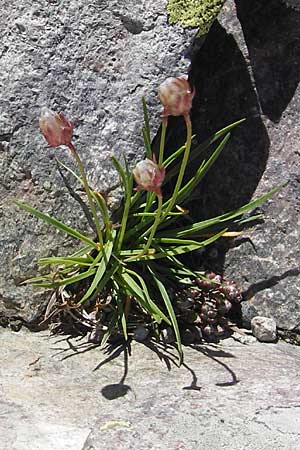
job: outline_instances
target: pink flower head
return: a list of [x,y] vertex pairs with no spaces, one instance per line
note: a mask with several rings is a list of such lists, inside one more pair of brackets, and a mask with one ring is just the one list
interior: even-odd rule
[[162,117],[173,116],[178,116],[182,115],[185,116],[189,115],[192,106],[192,102],[195,92],[191,88],[188,81],[186,76],[182,76],[177,78],[171,77],[166,79],[160,86],[158,92],[158,97],[162,104],[164,108],[162,115]]
[[165,177],[165,168],[158,166],[155,159],[155,156],[153,156],[153,160],[147,159],[139,162],[133,170],[133,175],[136,182],[138,186],[134,189],[139,190],[144,190],[154,192],[157,196],[161,196],[161,185]]
[[52,147],[57,147],[61,145],[69,145],[71,142],[74,127],[72,123],[65,117],[63,113],[56,113],[48,108],[44,107],[41,112],[39,123],[40,129],[42,133],[48,144]]

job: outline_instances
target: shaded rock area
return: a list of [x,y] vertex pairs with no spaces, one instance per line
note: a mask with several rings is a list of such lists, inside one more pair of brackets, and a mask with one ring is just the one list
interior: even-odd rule
[[[46,105],[57,111],[64,111],[75,123],[75,143],[85,163],[91,184],[106,195],[110,208],[115,209],[120,202],[119,181],[110,161],[111,151],[122,160],[124,153],[130,164],[143,156],[144,152],[141,135],[142,118],[141,97],[145,95],[149,104],[154,129],[158,127],[160,107],[156,99],[157,86],[168,76],[186,72],[188,63],[184,53],[195,32],[167,24],[166,3],[162,0],[150,0],[121,2],[113,0],[75,0],[64,2],[42,0],[37,2],[26,0],[19,2],[1,0],[0,95],[0,168],[1,172],[0,191],[0,317],[20,318],[28,322],[36,320],[48,299],[45,293],[19,284],[37,273],[36,260],[41,256],[62,254],[71,248],[77,248],[77,244],[39,221],[20,211],[10,202],[14,196],[79,229],[86,229],[88,224],[79,204],[70,196],[57,170],[55,156],[73,168],[73,161],[65,149],[48,149],[38,130],[38,119],[41,107]],[[77,185],[68,177],[72,187]]]
[[[201,448],[219,450],[225,449],[246,450],[295,450],[299,450],[300,397],[299,382],[300,348],[283,343],[275,344],[242,344],[231,338],[218,345],[201,345],[185,349],[185,361],[180,369],[171,362],[175,355],[171,348],[158,354],[141,344],[136,343],[132,345],[130,357],[120,346],[105,354],[96,348],[89,351],[87,345],[81,340],[57,336],[49,338],[47,333],[32,333],[22,330],[18,334],[0,328],[0,422],[0,450],[79,450],[130,449],[153,450],[168,449],[197,450]],[[103,360],[110,357],[111,361],[103,364]]]
[[256,211],[264,213],[264,221],[251,228],[242,236],[230,242],[222,242],[202,255],[200,259],[203,265],[236,281],[244,291],[244,302],[242,308],[245,325],[250,326],[251,318],[257,315],[275,318],[279,328],[300,330],[300,202],[300,159],[299,146],[300,124],[300,14],[278,0],[265,2],[261,0],[251,1],[237,0],[226,2],[217,22],[212,27],[204,43],[200,40],[198,49],[195,42],[191,77],[198,93],[194,103],[193,114],[194,133],[204,137],[233,121],[246,117],[246,122],[234,130],[232,139],[215,165],[208,174],[190,208],[196,217],[210,217],[241,206],[255,196],[259,196],[285,180],[290,182],[276,196]]

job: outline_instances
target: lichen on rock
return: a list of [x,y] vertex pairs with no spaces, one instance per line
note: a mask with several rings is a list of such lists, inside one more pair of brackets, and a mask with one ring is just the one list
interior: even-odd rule
[[184,27],[199,27],[200,29],[198,35],[200,36],[207,33],[211,25],[218,15],[223,5],[225,0],[168,0],[167,10],[169,15],[169,23],[173,24],[180,23]]

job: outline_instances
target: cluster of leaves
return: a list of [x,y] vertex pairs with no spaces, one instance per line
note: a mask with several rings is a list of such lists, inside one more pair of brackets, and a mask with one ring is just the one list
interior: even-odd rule
[[[205,278],[203,274],[192,270],[181,261],[180,256],[210,244],[226,234],[230,223],[237,226],[243,222],[242,215],[258,206],[276,192],[281,186],[277,187],[268,193],[240,208],[210,219],[193,223],[184,206],[193,191],[219,156],[230,136],[231,130],[241,123],[241,120],[224,128],[200,145],[192,149],[187,162],[191,163],[200,153],[212,147],[209,159],[204,159],[198,170],[167,198],[158,197],[154,192],[135,191],[133,175],[125,163],[125,169],[115,157],[111,160],[120,176],[124,192],[124,200],[119,212],[116,224],[112,222],[105,200],[101,194],[88,185],[88,194],[95,208],[96,217],[102,215],[102,225],[95,224],[99,236],[95,239],[17,200],[17,205],[36,217],[44,221],[81,242],[82,246],[70,256],[43,258],[39,260],[39,265],[52,267],[49,273],[27,280],[35,286],[55,289],[56,295],[47,310],[46,320],[61,310],[67,311],[75,317],[78,312],[88,320],[92,315],[105,310],[110,311],[108,324],[102,326],[102,345],[115,330],[121,330],[126,340],[131,326],[127,320],[131,309],[137,307],[147,317],[146,322],[154,328],[164,323],[174,328],[180,358],[182,354],[180,332],[176,315],[169,293],[171,289],[188,279]],[[166,171],[165,180],[177,179],[188,144],[188,138],[187,143],[164,160],[161,165]],[[144,124],[143,133],[147,157],[152,157],[149,121],[146,105],[144,101]],[[63,165],[81,184],[85,184],[86,180],[85,176],[80,176]]]

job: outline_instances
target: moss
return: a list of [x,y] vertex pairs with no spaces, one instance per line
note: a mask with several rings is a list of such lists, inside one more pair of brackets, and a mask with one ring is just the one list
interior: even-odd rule
[[184,27],[199,27],[200,29],[198,35],[199,36],[206,34],[219,13],[223,5],[225,0],[168,0],[167,10],[169,15],[169,23],[173,24],[180,23]]

